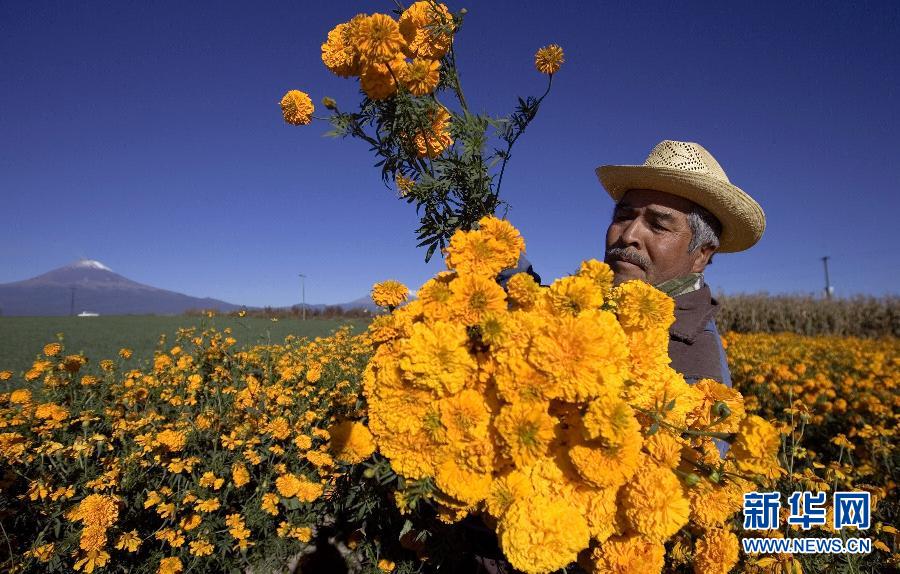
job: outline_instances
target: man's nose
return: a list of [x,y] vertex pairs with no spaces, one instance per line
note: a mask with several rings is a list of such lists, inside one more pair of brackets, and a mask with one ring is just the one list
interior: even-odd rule
[[627,225],[622,230],[620,238],[621,242],[627,245],[632,245],[636,247],[641,247],[640,232],[640,224],[637,218],[627,222]]

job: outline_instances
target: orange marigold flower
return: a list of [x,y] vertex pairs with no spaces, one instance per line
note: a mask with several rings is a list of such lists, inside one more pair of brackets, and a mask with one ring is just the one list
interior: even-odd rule
[[241,463],[235,462],[232,466],[232,480],[235,486],[239,488],[243,486],[249,482],[250,478],[249,474],[245,466]]
[[364,424],[354,421],[345,421],[330,428],[331,438],[330,446],[335,458],[343,463],[356,464],[368,458],[376,450],[372,434]]
[[406,286],[399,282],[394,280],[388,280],[373,285],[371,296],[374,303],[381,307],[397,307],[407,300],[409,295],[409,290]]
[[397,90],[397,77],[406,66],[405,62],[401,59],[383,63],[373,63],[364,67],[360,76],[360,86],[370,100],[382,100],[393,96]]
[[323,63],[333,73],[341,77],[348,77],[359,74],[359,52],[355,45],[347,42],[351,23],[343,23],[338,25],[328,33],[326,42],[321,45],[321,55]]
[[311,121],[314,110],[314,106],[308,94],[298,90],[289,90],[283,97],[280,102],[284,119],[288,123],[295,126],[304,125],[308,125]]
[[433,92],[437,86],[440,78],[439,70],[440,68],[440,61],[420,58],[416,58],[407,64],[405,68],[401,73],[402,83],[410,93],[416,96],[424,96]]
[[407,43],[407,54],[412,57],[417,56],[437,60],[443,57],[449,49],[453,38],[454,21],[447,7],[441,3],[434,4],[426,0],[413,3],[407,8],[400,17],[399,24],[400,31]]
[[552,75],[558,71],[564,61],[564,54],[562,49],[559,45],[551,44],[541,48],[535,53],[535,68],[541,73]]
[[377,64],[382,64],[394,59],[400,54],[406,46],[406,42],[400,32],[398,23],[389,16],[384,14],[373,14],[360,21],[356,27],[350,31],[352,44],[358,48],[361,61],[366,65]]
[[62,349],[62,345],[57,342],[55,343],[50,343],[44,346],[43,350],[44,354],[48,357],[53,357],[59,354]]
[[414,143],[419,157],[426,157],[433,158],[437,157],[453,144],[453,139],[449,132],[451,121],[451,115],[445,108],[440,107],[432,115],[432,124],[428,130],[424,133],[417,133],[414,138]]
[[178,574],[183,571],[183,565],[181,561],[178,557],[169,557],[161,559],[159,567],[158,574]]
[[473,325],[478,323],[489,314],[505,311],[507,307],[506,294],[503,289],[494,279],[477,275],[463,275],[452,282],[450,286],[451,292],[450,306],[454,309],[455,316],[465,325]]

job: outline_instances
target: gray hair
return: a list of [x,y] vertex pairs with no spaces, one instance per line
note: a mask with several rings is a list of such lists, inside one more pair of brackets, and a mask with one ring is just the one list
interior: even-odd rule
[[[697,249],[704,246],[711,245],[714,250],[719,248],[722,229],[722,225],[714,215],[704,208],[694,203],[691,210],[688,214],[688,222],[693,235],[687,251],[691,253]],[[710,256],[708,263],[712,263],[712,256]]]

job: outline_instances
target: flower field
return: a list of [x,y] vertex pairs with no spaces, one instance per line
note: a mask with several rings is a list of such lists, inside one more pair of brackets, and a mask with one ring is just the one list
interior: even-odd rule
[[[671,299],[639,281],[614,287],[607,266],[586,261],[579,272],[542,289],[525,274],[514,276],[505,291],[489,279],[524,247],[518,232],[504,220],[484,219],[478,231],[456,232],[447,251],[447,269],[419,288],[416,301],[406,303],[407,289],[395,281],[376,285],[372,298],[392,311],[375,319],[366,334],[353,336],[347,329],[311,341],[295,338],[242,350],[228,333],[190,328],[146,363],[133,363],[129,351],[95,362],[50,341],[27,372],[0,372],[13,391],[0,395],[0,451],[3,473],[0,507],[6,570],[14,572],[180,572],[277,571],[297,556],[336,539],[352,572],[466,571],[486,535],[514,567],[525,572],[553,572],[575,562],[589,572],[832,572],[884,571],[897,564],[896,436],[898,341],[729,334],[726,338],[735,391],[708,380],[691,387],[669,368],[664,345],[673,310]],[[873,498],[872,553],[865,555],[745,555],[740,552],[742,495],[753,490],[868,491]],[[789,528],[768,532],[769,536],[812,536],[823,532]],[[724,455],[713,439],[727,439],[732,446]]]

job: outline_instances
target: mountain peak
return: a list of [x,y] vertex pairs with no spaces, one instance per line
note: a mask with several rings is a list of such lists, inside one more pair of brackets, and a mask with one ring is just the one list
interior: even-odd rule
[[87,259],[80,259],[68,267],[74,268],[85,269],[97,269],[107,271],[113,271],[111,269],[100,262],[95,260]]

